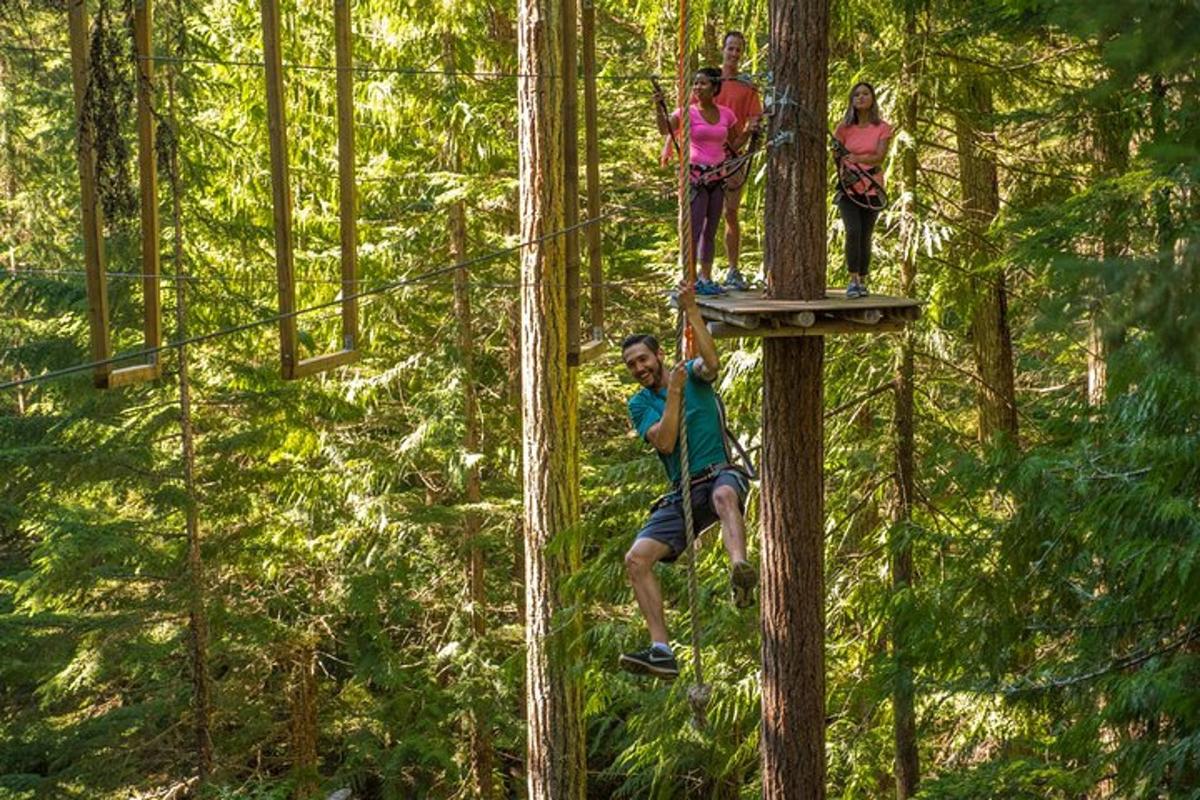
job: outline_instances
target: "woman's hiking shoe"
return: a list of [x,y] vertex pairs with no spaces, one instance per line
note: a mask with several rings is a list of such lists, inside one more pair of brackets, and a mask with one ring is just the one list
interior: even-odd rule
[[726,290],[714,282],[714,281],[702,278],[698,278],[695,283],[695,294],[700,295],[711,296],[724,294]]
[[674,654],[654,646],[650,646],[642,650],[624,654],[619,657],[619,666],[626,671],[636,674],[646,674],[670,680],[678,676],[679,670]]
[[734,605],[741,610],[754,605],[754,594],[759,580],[757,570],[749,563],[745,561],[738,561],[731,566],[731,589]]

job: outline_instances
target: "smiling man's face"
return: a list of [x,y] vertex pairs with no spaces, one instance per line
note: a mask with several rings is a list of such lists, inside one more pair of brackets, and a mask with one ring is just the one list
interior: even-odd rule
[[623,352],[623,360],[631,375],[644,387],[655,388],[663,384],[664,370],[660,352],[655,354],[643,341],[629,346]]

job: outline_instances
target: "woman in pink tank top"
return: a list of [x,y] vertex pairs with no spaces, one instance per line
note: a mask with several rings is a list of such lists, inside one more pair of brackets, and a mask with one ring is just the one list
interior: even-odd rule
[[[696,74],[693,85],[692,102],[688,109],[690,120],[690,164],[706,168],[716,166],[725,161],[727,144],[737,150],[752,131],[755,123],[751,123],[742,134],[731,140],[730,131],[737,123],[737,118],[730,109],[717,105],[714,100],[721,88],[720,71],[714,68],[702,68]],[[709,183],[693,178],[690,204],[693,247],[696,251],[698,263],[697,294],[718,294],[723,291],[712,279],[712,268],[715,251],[715,236],[724,204],[724,188],[720,180]],[[679,129],[680,115],[679,109],[667,116],[662,96],[656,94],[656,114],[659,131],[665,135],[673,134]]]
[[[852,88],[847,112],[834,134],[847,153],[845,161],[870,174],[872,179],[882,187],[883,183],[882,164],[885,158],[892,133],[892,127],[881,119],[873,87],[869,83],[859,82]],[[866,179],[847,189],[839,188],[835,198],[844,223],[846,243],[846,265],[851,277],[845,294],[849,299],[868,296],[866,285],[871,253],[871,238],[879,211],[855,202],[845,195],[848,190],[864,195],[872,195],[878,192]]]

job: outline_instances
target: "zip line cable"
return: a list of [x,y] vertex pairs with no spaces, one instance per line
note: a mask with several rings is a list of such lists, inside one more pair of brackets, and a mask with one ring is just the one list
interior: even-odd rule
[[150,348],[146,348],[100,360],[83,363],[0,384],[0,390],[18,388],[130,360],[141,359],[169,350],[220,338],[309,313],[340,306],[349,300],[385,294],[402,287],[418,284],[425,280],[454,272],[459,269],[468,269],[506,255],[516,253],[529,246],[551,240],[572,231],[589,226],[616,215],[621,209],[613,209],[603,214],[513,245],[432,270],[414,277],[396,280],[334,300],[285,313],[277,314]]

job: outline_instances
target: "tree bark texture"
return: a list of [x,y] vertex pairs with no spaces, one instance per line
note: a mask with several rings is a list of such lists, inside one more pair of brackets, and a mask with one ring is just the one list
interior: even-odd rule
[[[762,776],[764,800],[822,800],[825,796],[825,725],[823,535],[823,337],[800,337],[764,339],[762,534]],[[826,265],[826,148],[823,136],[814,135],[827,110],[829,0],[772,0],[769,7],[775,93],[792,98],[796,104],[782,104],[772,122],[771,136],[781,136],[768,161],[765,242],[768,293],[771,297],[809,299],[824,297]]]
[[310,642],[297,647],[294,656],[290,692],[291,720],[290,725],[292,753],[292,767],[295,783],[294,798],[306,798],[315,796],[319,789],[317,750],[317,707],[316,650]]
[[956,125],[965,233],[961,247],[963,267],[975,280],[971,327],[971,336],[980,383],[977,387],[978,433],[981,442],[987,444],[1005,435],[1015,443],[1019,432],[1015,396],[1013,351],[1007,313],[1006,275],[1002,268],[991,267],[993,244],[987,232],[999,211],[998,172],[994,149],[992,88],[987,78],[965,69],[960,75],[961,103]]
[[[896,361],[895,400],[893,404],[896,466],[895,479],[897,500],[891,533],[892,589],[898,595],[906,595],[913,581],[913,557],[911,541],[911,522],[915,483],[914,435],[914,363],[915,333],[910,325],[898,338],[899,348]],[[900,289],[904,297],[915,297],[919,232],[916,198],[918,179],[917,127],[918,123],[920,66],[918,49],[917,2],[906,3],[901,82],[901,128],[906,134],[901,145],[901,212],[900,227],[902,248]],[[919,777],[915,703],[911,661],[907,654],[908,630],[907,603],[894,603],[891,624],[892,655],[895,660],[895,678],[893,688],[893,721],[896,795],[899,800],[907,800],[916,793]]]
[[562,94],[559,40],[561,7],[559,0],[518,0],[518,71],[523,75],[518,84],[520,210],[521,241],[534,242],[523,249],[521,257],[521,356],[524,498],[526,630],[527,783],[529,800],[560,800],[583,797],[585,774],[579,769],[575,745],[579,723],[567,687],[566,638],[554,631],[566,558],[551,552],[551,544],[570,532],[575,504],[570,461],[571,381],[567,365],[566,256],[561,230],[564,222],[564,191],[562,167]]
[[[1119,95],[1102,102],[1093,122],[1095,169],[1096,180],[1103,181],[1121,175],[1128,169],[1131,131]],[[1092,281],[1092,296],[1089,303],[1087,351],[1087,389],[1089,406],[1100,407],[1106,402],[1108,385],[1107,372],[1108,359],[1114,338],[1104,303],[1105,286],[1102,280]],[[1101,236],[1099,256],[1103,263],[1124,255],[1127,246],[1128,230],[1122,219],[1119,203],[1105,202],[1101,212],[1100,228]]]

